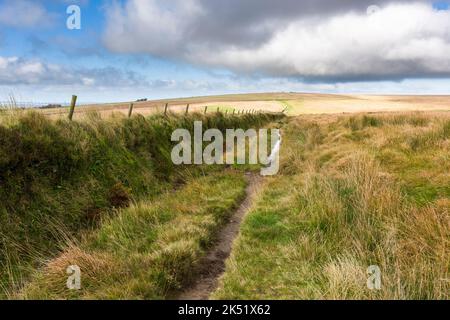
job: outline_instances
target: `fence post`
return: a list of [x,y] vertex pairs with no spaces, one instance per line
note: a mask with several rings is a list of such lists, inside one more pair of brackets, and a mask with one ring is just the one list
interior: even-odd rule
[[184,114],[188,115],[189,111],[189,106],[191,105],[187,104],[186,109],[186,113]]
[[164,115],[167,115],[168,107],[168,103],[166,103],[165,106]]
[[72,120],[76,104],[77,98],[77,96],[76,95],[72,95],[72,98],[70,108],[69,114],[68,116],[69,120],[73,121]]
[[133,103],[130,103],[128,115],[128,118],[131,118],[133,110],[133,105],[134,107]]
[[237,110],[233,109],[233,115],[235,115],[235,111]]
[[220,111],[220,107],[217,107],[217,113],[221,112]]

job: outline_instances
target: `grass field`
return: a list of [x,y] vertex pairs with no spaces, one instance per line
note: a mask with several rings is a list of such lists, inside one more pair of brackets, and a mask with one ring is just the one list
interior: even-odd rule
[[[247,212],[218,286],[209,297],[215,299],[448,299],[450,290],[450,119],[449,97],[340,96],[296,94],[261,94],[195,98],[173,101],[169,118],[161,116],[163,102],[149,102],[141,106],[150,116],[135,115],[130,120],[119,113],[106,117],[111,111],[126,110],[127,106],[113,105],[98,113],[98,106],[85,107],[92,112],[80,112],[73,122],[44,114],[49,110],[28,113],[7,111],[0,116],[0,190],[1,278],[4,298],[39,299],[165,299],[175,297],[195,280],[197,268],[217,237],[245,196],[246,182],[244,173],[255,168],[247,166],[219,166],[175,167],[170,160],[170,134],[176,127],[191,128],[194,120],[203,120],[208,128],[280,127],[282,132],[281,167],[279,175],[263,178],[254,202]],[[82,291],[71,291],[66,288],[66,267],[76,264],[83,269]],[[374,265],[381,269],[382,290],[369,290],[367,268]],[[258,105],[270,113],[230,115],[233,109],[257,109]],[[182,115],[184,103],[191,103],[191,111],[201,111],[206,103],[211,110],[206,116],[199,113]],[[270,112],[286,109],[291,118]]]
[[[332,115],[310,116],[293,119],[283,129],[282,174],[266,180],[261,197],[244,222],[220,286],[212,298],[229,299],[449,299],[450,242],[450,113],[399,113],[392,114],[340,116]],[[372,265],[378,265],[382,273],[382,289],[373,291],[367,288],[367,268]]]
[[[259,94],[243,94],[160,100],[134,103],[134,112],[144,115],[148,115],[164,112],[165,103],[169,103],[169,109],[173,112],[184,113],[187,104],[190,104],[190,110],[194,111],[203,112],[205,106],[208,106],[208,112],[216,112],[217,108],[230,111],[234,109],[238,111],[259,110],[273,112],[279,112],[287,108],[287,113],[292,116],[307,114],[329,114],[363,112],[410,111],[441,111],[450,109],[450,96],[408,96],[356,95],[311,94],[303,93],[261,93]],[[127,115],[130,102],[99,105],[80,106],[76,111],[75,118],[83,118],[87,111],[96,111],[107,117],[115,111]],[[41,111],[52,118],[64,118],[69,110],[64,109],[48,109]]]

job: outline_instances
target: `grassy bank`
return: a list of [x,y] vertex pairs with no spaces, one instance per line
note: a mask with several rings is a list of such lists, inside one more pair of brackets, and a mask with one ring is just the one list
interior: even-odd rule
[[[206,177],[194,178],[178,191],[166,194],[154,201],[143,201],[131,207],[121,211],[117,217],[106,219],[98,230],[94,232],[79,245],[71,247],[40,271],[21,293],[19,297],[32,299],[161,299],[169,297],[171,293],[190,281],[195,274],[193,271],[197,263],[214,238],[216,232],[244,196],[246,183],[241,173],[230,172],[214,173]],[[67,275],[66,268],[71,265],[78,265],[82,272],[82,289],[78,291],[71,291],[66,288]]]
[[0,228],[0,274],[1,286],[7,291],[20,286],[27,277],[43,260],[56,254],[70,242],[87,236],[99,227],[101,221],[116,216],[119,209],[154,198],[186,182],[186,177],[196,177],[218,169],[194,167],[178,167],[171,164],[170,153],[173,145],[169,138],[176,127],[192,129],[194,120],[202,120],[205,128],[241,128],[256,127],[275,119],[277,115],[247,115],[236,117],[217,114],[206,116],[195,114],[184,117],[173,115],[167,118],[160,116],[145,118],[139,115],[130,119],[119,117],[104,119],[92,113],[85,122],[51,121],[36,112],[13,114],[4,112],[0,122]]
[[[293,120],[284,129],[281,175],[267,179],[262,197],[244,222],[237,243],[227,264],[227,270],[213,298],[237,299],[448,299],[450,290],[449,276],[450,266],[450,115],[446,113],[411,113],[405,114],[348,116],[311,116]],[[381,290],[368,290],[367,285],[367,268],[372,265],[380,266],[382,283]]]

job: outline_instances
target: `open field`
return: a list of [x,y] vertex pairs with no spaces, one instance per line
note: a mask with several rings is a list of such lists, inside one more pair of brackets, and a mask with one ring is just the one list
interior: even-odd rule
[[[222,110],[229,110],[244,111],[253,109],[263,111],[278,112],[287,108],[288,115],[315,114],[324,114],[366,112],[407,111],[419,111],[450,110],[450,96],[403,96],[363,95],[339,95],[317,94],[287,93],[268,93],[264,94],[253,94],[231,95],[162,100],[134,103],[134,112],[139,114],[146,115],[163,112],[165,104],[169,103],[170,112],[185,112],[186,104],[190,103],[190,110],[203,112],[205,106],[209,107],[209,112],[215,112],[218,107]],[[78,108],[75,114],[75,118],[82,117],[82,114],[88,111],[96,111],[104,115],[109,115],[114,112],[127,114],[130,102],[85,106]],[[53,118],[66,117],[67,109],[48,109],[41,111]]]
[[312,96],[294,100],[286,100],[285,102],[289,107],[289,114],[293,115],[310,114],[327,114],[344,113],[367,112],[407,111],[422,111],[445,110],[450,110],[450,96],[360,96],[355,95],[353,96]]
[[[368,112],[360,112],[356,102],[362,101],[414,109],[432,104],[436,110],[447,110],[448,97],[360,97],[316,95],[302,95],[305,105],[328,101],[332,106],[318,114],[284,117],[273,113],[235,116],[212,112],[206,116],[199,114],[124,118],[119,115],[102,119],[99,113],[87,113],[81,121],[53,120],[38,113],[17,114],[0,124],[2,183],[0,215],[0,231],[3,239],[0,255],[3,296],[8,298],[69,299],[161,299],[191,296],[219,299],[448,299],[450,290],[450,111],[421,111],[381,112],[374,107]],[[195,119],[205,121],[209,127],[226,128],[277,127],[282,129],[281,167],[278,175],[258,179],[258,192],[247,198],[245,174],[259,167],[243,166],[200,166],[174,167],[170,160],[170,133],[177,127],[191,128]],[[281,96],[252,96],[259,101],[290,106],[289,113],[294,115],[304,108],[299,95]],[[226,267],[217,269],[213,279],[208,279],[207,290],[202,289],[201,273],[211,254],[218,255]],[[83,287],[77,291],[68,290],[66,268],[70,265],[79,265],[83,271]],[[240,230],[230,254],[213,251],[221,247],[221,230]],[[370,265],[380,268],[382,281],[380,291],[367,288],[367,269]],[[340,103],[355,114],[330,114]],[[231,106],[215,97],[214,102],[226,111]],[[232,105],[244,108],[253,102],[232,101]],[[238,213],[239,222],[230,221]]]

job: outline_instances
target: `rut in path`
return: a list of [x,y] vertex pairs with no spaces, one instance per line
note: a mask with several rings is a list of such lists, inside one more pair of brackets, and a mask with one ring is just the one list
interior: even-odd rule
[[262,177],[256,174],[247,174],[248,185],[246,189],[246,197],[239,207],[230,218],[229,221],[219,233],[217,240],[211,249],[207,253],[205,257],[199,262],[199,274],[197,278],[190,287],[186,288],[176,298],[180,300],[207,300],[212,292],[217,288],[219,278],[225,270],[225,261],[230,255],[233,243],[239,232],[240,226],[243,219],[253,203],[255,199]]

